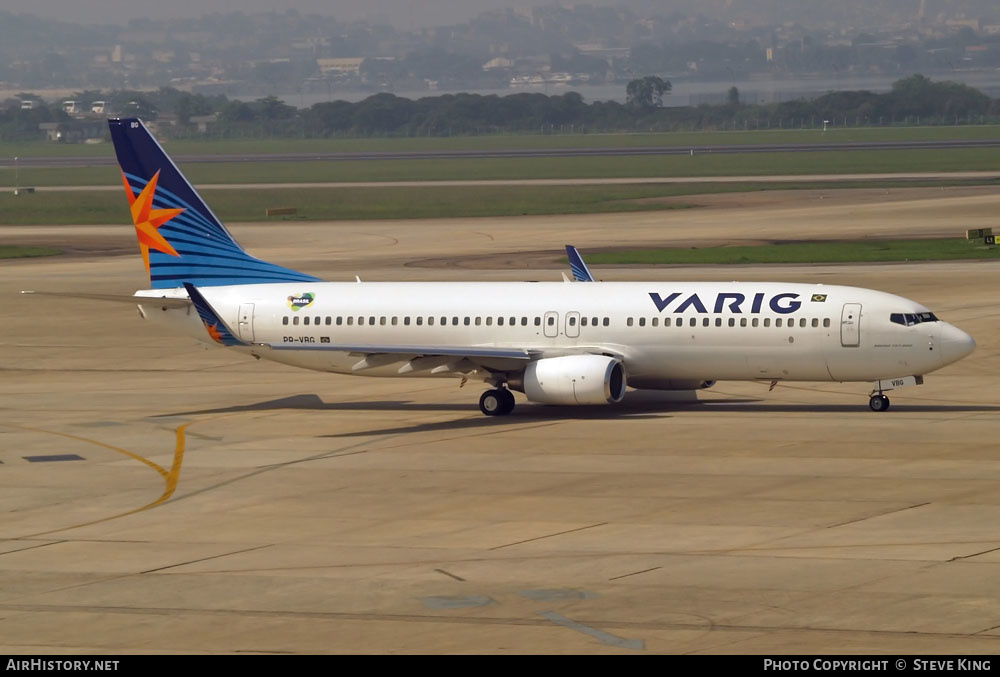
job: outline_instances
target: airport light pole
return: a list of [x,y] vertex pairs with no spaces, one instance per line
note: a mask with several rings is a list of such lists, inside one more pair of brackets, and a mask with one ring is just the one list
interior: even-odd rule
[[14,192],[15,196],[19,194],[19,157],[15,155],[14,159],[15,163],[15,188]]

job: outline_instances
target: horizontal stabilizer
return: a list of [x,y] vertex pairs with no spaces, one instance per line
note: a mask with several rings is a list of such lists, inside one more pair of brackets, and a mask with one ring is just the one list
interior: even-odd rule
[[85,300],[123,303],[135,305],[139,304],[170,308],[185,308],[190,307],[191,303],[190,299],[180,298],[122,295],[77,293],[65,292],[52,292],[25,290],[20,294],[82,299]]

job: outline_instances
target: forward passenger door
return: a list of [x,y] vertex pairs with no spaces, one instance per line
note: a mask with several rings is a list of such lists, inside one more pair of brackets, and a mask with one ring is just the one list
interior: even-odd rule
[[844,347],[858,347],[860,344],[860,321],[862,305],[857,303],[845,303],[842,310],[841,331],[841,345]]

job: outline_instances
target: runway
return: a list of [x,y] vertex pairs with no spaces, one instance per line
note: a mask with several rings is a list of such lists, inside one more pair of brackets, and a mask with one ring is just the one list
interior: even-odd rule
[[[478,388],[450,382],[370,379],[306,372],[199,348],[189,339],[164,335],[123,306],[16,295],[20,289],[127,293],[147,285],[125,213],[122,226],[1,228],[3,241],[57,240],[87,254],[0,263],[0,651],[8,653],[943,653],[988,654],[1000,651],[1000,427],[1000,303],[995,292],[1000,263],[982,262],[879,265],[594,269],[600,279],[792,280],[873,287],[916,299],[975,337],[980,347],[970,358],[928,376],[924,386],[892,393],[893,409],[881,415],[868,411],[865,384],[719,384],[694,404],[631,396],[621,407],[575,409],[519,404],[513,416],[492,420],[477,411]],[[813,191],[709,198],[704,209],[591,216],[229,225],[235,236],[255,255],[330,279],[559,279],[558,255],[567,241],[586,249],[672,242],[703,245],[785,238],[954,233],[995,224],[1000,198],[988,189]]]

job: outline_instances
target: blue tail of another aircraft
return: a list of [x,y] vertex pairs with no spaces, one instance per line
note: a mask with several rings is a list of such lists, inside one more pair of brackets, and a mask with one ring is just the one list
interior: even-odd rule
[[154,289],[182,287],[186,283],[201,287],[280,282],[311,282],[318,278],[257,259],[244,251],[187,180],[138,118],[109,119],[110,130],[142,256]]
[[570,244],[565,246],[572,273],[577,281],[586,282],[593,282],[595,279],[577,249]]

